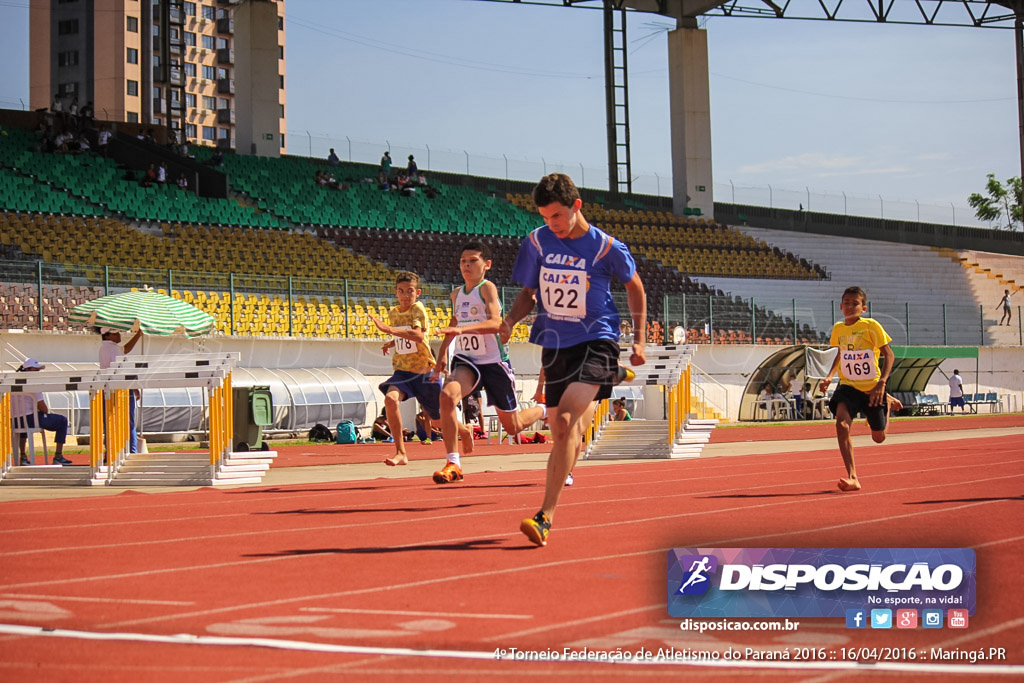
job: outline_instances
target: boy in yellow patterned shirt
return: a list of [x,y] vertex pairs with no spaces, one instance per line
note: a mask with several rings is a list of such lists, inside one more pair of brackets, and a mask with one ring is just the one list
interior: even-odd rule
[[389,427],[394,439],[395,456],[385,459],[385,464],[392,466],[408,464],[401,415],[399,410],[401,402],[415,396],[436,426],[440,424],[440,399],[441,379],[431,381],[430,376],[436,361],[427,342],[430,324],[425,307],[417,300],[421,292],[419,276],[412,272],[400,271],[396,278],[396,297],[399,303],[389,311],[389,324],[385,324],[375,316],[368,315],[379,330],[394,338],[383,345],[382,350],[385,356],[394,348],[393,365],[393,375],[378,386],[385,398],[385,410]]
[[[860,287],[849,287],[844,291],[840,306],[845,320],[835,323],[829,344],[839,349],[828,375],[821,381],[820,390],[826,392],[838,368],[841,382],[829,402],[829,407],[836,419],[836,429],[839,448],[849,476],[838,481],[838,488],[844,492],[860,490],[861,486],[856,473],[852,440],[850,434],[853,419],[860,413],[865,413],[875,444],[885,442],[890,398],[886,394],[886,383],[894,364],[895,356],[890,346],[891,338],[876,320],[861,316],[867,309],[866,293]],[[883,364],[879,368],[879,357]]]

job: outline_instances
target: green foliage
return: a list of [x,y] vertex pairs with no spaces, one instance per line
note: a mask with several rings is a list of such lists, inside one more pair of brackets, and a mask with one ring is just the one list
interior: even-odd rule
[[1016,230],[1020,229],[1024,220],[1024,201],[1022,201],[1022,181],[1020,177],[1013,177],[1007,180],[1005,186],[995,178],[995,174],[987,174],[986,190],[987,196],[977,193],[971,194],[968,199],[970,206],[976,210],[976,215],[979,219],[987,221],[998,221],[997,229]]

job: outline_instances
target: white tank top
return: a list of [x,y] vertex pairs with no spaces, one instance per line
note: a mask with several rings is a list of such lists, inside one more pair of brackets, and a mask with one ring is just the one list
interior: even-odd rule
[[[499,336],[495,334],[459,334],[452,343],[455,348],[454,355],[461,356],[470,360],[476,364],[490,364],[508,360],[507,349],[500,341]],[[455,304],[455,316],[459,327],[487,320],[486,307],[480,295],[480,289],[484,281],[467,293],[464,286],[458,289]],[[502,306],[499,300],[499,313]]]

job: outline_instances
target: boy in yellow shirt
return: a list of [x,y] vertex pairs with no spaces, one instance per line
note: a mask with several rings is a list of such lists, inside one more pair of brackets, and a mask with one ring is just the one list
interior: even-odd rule
[[437,427],[440,422],[440,400],[441,382],[430,377],[436,361],[427,342],[429,331],[429,319],[425,308],[418,298],[421,292],[419,275],[408,271],[400,271],[396,277],[396,297],[399,303],[389,311],[389,324],[384,324],[377,316],[369,315],[371,320],[381,332],[394,338],[383,345],[382,350],[385,356],[394,348],[393,365],[393,375],[378,386],[385,397],[385,410],[389,427],[394,440],[395,455],[383,461],[389,466],[408,465],[408,460],[399,406],[405,400],[415,397]]
[[832,330],[830,344],[839,350],[828,374],[820,383],[820,390],[825,394],[838,368],[841,382],[829,402],[829,407],[836,419],[836,429],[839,448],[849,477],[839,479],[838,488],[845,492],[861,490],[861,486],[856,473],[853,446],[850,433],[853,419],[861,412],[866,416],[875,443],[884,443],[888,421],[889,400],[886,393],[886,383],[894,364],[895,356],[890,346],[891,338],[877,321],[863,316],[867,309],[866,293],[860,287],[849,287],[844,291],[841,304],[844,320],[835,324]]

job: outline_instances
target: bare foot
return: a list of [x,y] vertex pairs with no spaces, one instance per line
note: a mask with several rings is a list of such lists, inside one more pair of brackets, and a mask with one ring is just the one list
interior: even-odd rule
[[472,453],[474,448],[473,429],[467,425],[459,423],[460,444],[462,455],[468,455]]
[[384,463],[389,466],[403,466],[408,464],[408,458],[406,454],[395,454],[397,455],[387,458],[385,458]]
[[838,488],[844,492],[849,492],[861,490],[861,486],[858,479],[854,478],[841,478],[838,482]]

